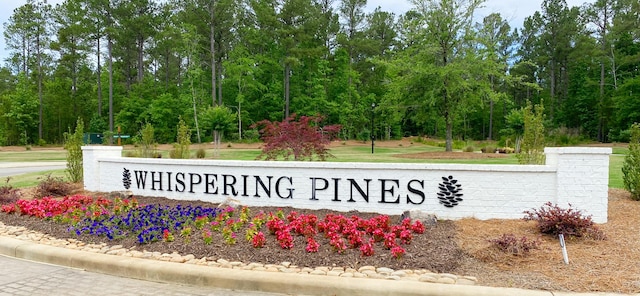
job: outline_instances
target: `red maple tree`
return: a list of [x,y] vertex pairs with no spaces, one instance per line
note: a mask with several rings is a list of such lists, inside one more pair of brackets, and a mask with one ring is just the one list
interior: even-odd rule
[[261,153],[257,159],[274,160],[282,158],[288,161],[292,156],[294,160],[314,160],[314,156],[323,161],[332,156],[327,147],[331,140],[335,138],[340,130],[341,125],[333,125],[321,126],[320,123],[324,118],[320,115],[312,116],[298,116],[293,114],[281,122],[273,122],[265,120],[259,122],[254,125],[260,127],[261,138],[264,143]]

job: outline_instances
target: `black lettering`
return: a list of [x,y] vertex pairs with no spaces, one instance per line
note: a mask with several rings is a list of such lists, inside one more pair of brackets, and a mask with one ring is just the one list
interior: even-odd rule
[[334,182],[334,196],[333,201],[340,201],[338,191],[339,187],[338,186],[341,179],[339,178],[332,178],[332,179]]
[[284,178],[284,180],[288,180],[290,185],[292,186],[293,185],[292,178],[290,177],[284,177],[285,176],[278,178],[278,180],[276,182],[276,192],[279,197],[285,199],[293,198],[293,193],[294,189],[291,187],[290,187],[286,189],[289,193],[289,195],[285,197],[280,194],[280,183]]
[[[200,184],[202,182],[202,178],[199,174],[195,173],[189,173],[190,177],[190,189],[189,193],[194,193],[194,185]],[[197,181],[195,181],[195,176],[197,176]]]
[[[216,186],[217,178],[217,174],[211,174],[205,173],[205,193],[208,194],[218,194],[218,187]],[[213,191],[209,191],[211,187]]]
[[347,179],[350,183],[350,198],[347,202],[356,202],[353,198],[353,192],[354,186],[356,189],[360,194],[366,202],[369,202],[369,186],[371,179],[364,179],[366,182],[366,194],[363,190],[357,183],[354,179]]
[[[316,195],[316,191],[319,190],[325,190],[328,188],[328,184],[329,184],[327,180],[323,178],[313,178],[313,177],[309,179],[311,179],[312,191],[312,195],[310,199],[311,200],[317,200]],[[324,184],[322,187],[318,187],[316,182],[317,180],[321,180],[325,183]]]
[[[228,191],[227,190],[228,187],[231,188],[231,193],[233,196],[237,196],[238,194],[234,186],[236,184],[236,180],[235,176],[231,175],[223,175],[223,194],[225,195],[229,195]],[[229,176],[231,180],[229,183],[228,178]]]
[[[184,180],[185,180],[185,174],[180,172],[176,174],[176,182],[175,191],[180,192],[184,192],[186,188]],[[180,184],[180,188],[179,186]]]
[[[424,181],[418,180],[412,179],[414,180],[409,181],[407,185],[407,187],[408,191],[422,198],[420,200],[419,202],[415,202],[410,198],[408,194],[407,195],[407,204],[422,204],[425,200],[425,195],[423,191],[424,189]],[[414,182],[420,184],[420,186],[422,190],[420,190],[412,186],[412,182],[413,184]]]
[[171,187],[172,186],[171,182],[171,178],[172,172],[167,172],[167,178],[168,182],[167,191],[171,192],[172,191],[173,191]]
[[[158,190],[162,191],[162,172],[155,172],[152,171],[151,174],[151,181],[152,183],[151,190]],[[158,184],[158,189],[156,189],[156,184]],[[156,173],[157,173],[158,177],[156,180]]]
[[258,185],[260,185],[265,192],[268,198],[269,197],[270,199],[271,195],[271,181],[273,177],[274,176],[267,176],[268,180],[268,185],[267,187],[259,176],[254,176],[255,180],[256,180],[255,187],[256,188],[254,197],[260,197],[260,195],[258,193]]
[[247,175],[242,175],[243,181],[243,192],[242,196],[246,196],[244,197],[250,196],[247,193],[247,182],[248,184],[247,180],[249,176]]
[[148,171],[134,171],[136,179],[136,182],[138,189],[145,189],[146,179]]
[[[399,187],[399,180],[395,179],[396,180],[384,179],[378,179],[381,183],[381,199],[379,203],[392,203],[399,204],[400,197],[399,194],[395,201],[386,201],[385,196],[386,198],[386,193],[390,193],[393,198],[394,194],[394,188]],[[393,183],[397,186],[391,186],[391,188],[386,188],[386,182],[389,181]]]

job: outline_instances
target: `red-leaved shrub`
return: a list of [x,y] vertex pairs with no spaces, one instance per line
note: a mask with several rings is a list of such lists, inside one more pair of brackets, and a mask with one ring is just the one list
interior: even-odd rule
[[526,216],[522,219],[527,220],[536,221],[538,230],[542,233],[557,236],[563,233],[565,236],[584,237],[600,240],[606,239],[605,234],[595,225],[590,216],[584,216],[580,210],[572,209],[570,203],[568,209],[561,208],[557,205],[547,201],[540,209],[532,209],[532,211],[525,211]]
[[500,237],[495,239],[488,240],[492,243],[502,251],[508,253],[518,256],[522,256],[528,254],[530,250],[539,248],[540,242],[538,239],[534,240],[529,239],[525,236],[518,238],[512,234],[504,234]]

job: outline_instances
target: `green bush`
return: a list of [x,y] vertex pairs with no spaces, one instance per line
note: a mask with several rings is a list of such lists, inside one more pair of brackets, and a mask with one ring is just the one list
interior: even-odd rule
[[624,186],[631,194],[632,199],[636,200],[640,200],[640,123],[636,123],[631,126],[630,133],[629,151],[625,158],[622,166],[623,180]]
[[154,137],[154,128],[150,123],[146,123],[143,128],[140,132],[139,141],[139,146],[140,152],[137,154],[144,158],[158,158],[158,153],[156,150],[157,145],[156,145]]
[[613,130],[609,132],[609,139],[613,142],[619,142],[626,143],[630,142],[631,136],[631,132],[630,128],[625,130],[617,131],[613,131]]
[[174,150],[170,150],[170,158],[177,159],[189,159],[190,155],[191,133],[188,127],[182,118],[180,118],[177,131],[177,142],[174,146]]
[[249,129],[244,131],[243,132],[243,137],[242,141],[245,142],[250,143],[254,143],[260,141],[260,135],[258,130],[256,129]]
[[196,158],[201,159],[205,158],[206,157],[206,153],[205,149],[201,148],[196,151]]
[[544,149],[545,144],[544,109],[542,102],[534,106],[528,101],[526,106],[523,110],[524,131],[521,144],[520,151],[517,155],[520,164],[544,164],[545,160]]
[[83,157],[81,148],[83,144],[84,124],[82,119],[78,118],[76,125],[75,132],[71,133],[71,131],[64,133],[64,147],[67,152],[66,161],[67,159],[67,166],[66,173],[68,177],[71,182],[79,182],[83,180]]
[[581,134],[580,129],[574,128],[560,127],[551,131],[547,141],[554,146],[566,146],[577,145],[585,141]]

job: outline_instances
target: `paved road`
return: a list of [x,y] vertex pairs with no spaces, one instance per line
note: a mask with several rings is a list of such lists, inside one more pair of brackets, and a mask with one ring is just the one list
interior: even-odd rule
[[88,272],[81,270],[17,259],[0,255],[0,296],[15,296],[28,295],[41,296],[64,295],[92,296],[111,295],[127,296],[150,295],[156,296],[163,295],[179,295],[183,296],[192,295],[237,296],[242,295],[265,296],[276,296],[285,294],[278,294],[254,292],[236,291],[214,288],[198,287],[151,282]]
[[66,162],[36,162],[32,163],[28,162],[6,162],[4,163],[0,163],[0,178],[3,177],[18,175],[26,173],[54,170],[62,169],[66,168]]

